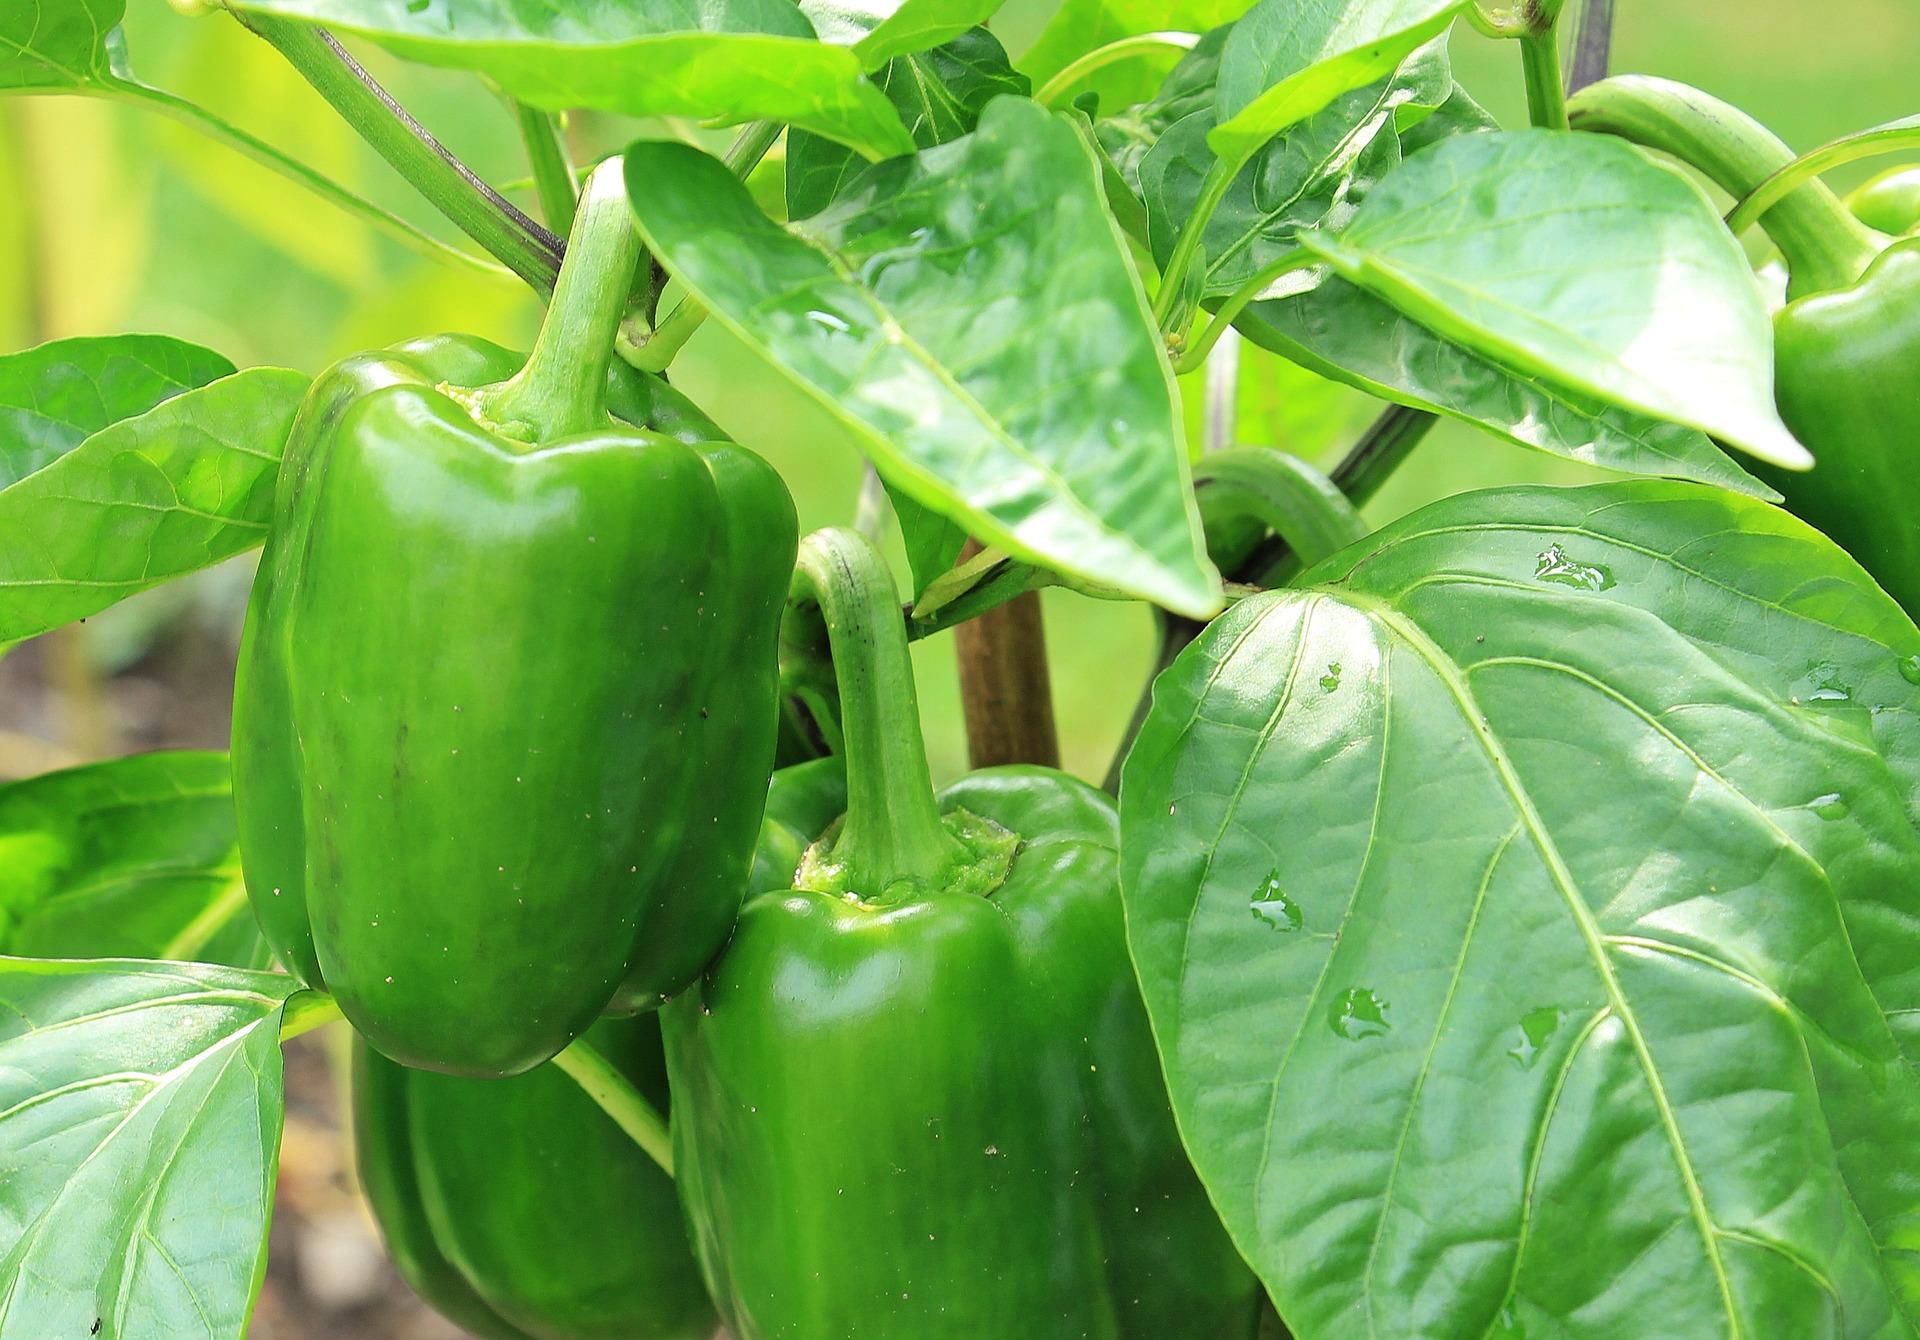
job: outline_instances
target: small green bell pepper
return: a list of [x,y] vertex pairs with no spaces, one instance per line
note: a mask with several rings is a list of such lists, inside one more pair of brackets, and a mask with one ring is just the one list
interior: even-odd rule
[[[678,1183],[711,1292],[735,1340],[978,1340],[982,1337],[1248,1337],[1257,1325],[1257,1290],[1194,1176],[1176,1132],[1125,944],[1116,873],[1117,814],[1106,795],[1059,772],[1026,766],[985,770],[934,796],[928,774],[898,598],[880,555],[854,532],[823,531],[802,544],[795,594],[824,615],[842,706],[848,811],[797,858],[792,823],[763,846],[763,863],[783,876],[748,902],[726,951],[662,1016],[675,1105],[673,1136]],[[826,803],[788,809],[778,780],[770,806],[818,828]]]
[[[672,1180],[574,1082],[551,1065],[505,1081],[473,1080],[405,1069],[356,1039],[353,1075],[354,1135],[361,1182],[390,1254],[412,1288],[445,1316],[487,1340],[708,1340],[716,1327],[716,1315],[700,1281]],[[599,1021],[585,1037],[663,1113],[669,1097],[657,1016]]]
[[[1788,267],[1788,301],[1774,314],[1775,396],[1782,420],[1816,458],[1812,470],[1800,474],[1749,461],[1749,468],[1781,492],[1788,509],[1831,536],[1912,615],[1920,617],[1920,362],[1920,237],[1892,241],[1857,218],[1817,179],[1803,182],[1759,218]],[[1616,134],[1686,161],[1738,199],[1794,159],[1789,147],[1743,112],[1688,86],[1640,76],[1622,76],[1591,85],[1568,104],[1574,127]]]
[[317,381],[293,431],[241,649],[233,724],[234,784],[246,884],[271,946],[307,984],[332,992],[354,1027],[387,1056],[412,1066],[485,1077],[519,1073],[555,1054],[604,1010],[649,1007],[690,982],[731,929],[756,833],[776,736],[778,624],[797,534],[792,504],[775,472],[747,449],[718,441],[696,446],[615,422],[607,407],[693,433],[702,429],[660,382],[608,375],[612,342],[639,254],[617,161],[590,181],[546,323],[524,368],[485,342],[446,337],[349,359]]
[[1920,227],[1920,165],[1909,164],[1883,172],[1850,192],[1846,198],[1846,203],[1855,216],[1869,228],[1894,236],[1909,233]]

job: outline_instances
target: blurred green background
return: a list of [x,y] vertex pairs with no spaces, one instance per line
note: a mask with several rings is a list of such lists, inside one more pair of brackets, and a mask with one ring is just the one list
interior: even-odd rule
[[[0,212],[0,339],[10,349],[61,336],[131,330],[166,332],[206,343],[237,360],[317,370],[344,353],[432,330],[460,329],[523,344],[538,310],[518,285],[428,259],[187,128],[140,109],[75,97],[0,101],[0,182],[22,208]],[[247,560],[137,600],[0,663],[0,776],[93,755],[166,744],[223,744],[226,665],[250,566]],[[1614,69],[1653,71],[1697,83],[1749,108],[1798,147],[1914,110],[1920,7],[1911,0],[1762,0],[1687,5],[1619,0]],[[187,22],[156,0],[132,0],[126,34],[135,69],[150,81],[200,101],[438,234],[452,235],[263,44],[223,17]],[[850,519],[860,474],[857,453],[827,415],[757,369],[753,356],[709,325],[684,352],[674,376],[740,439],[772,458],[793,486],[804,528]],[[1151,620],[1143,609],[1050,592],[1046,601],[1056,703],[1068,766],[1098,779],[1141,689],[1151,657]],[[1375,404],[1247,347],[1241,358],[1239,440],[1285,446],[1329,464],[1373,415]],[[506,105],[460,76],[402,66],[371,51],[368,64],[419,118],[490,180],[509,184],[527,173]],[[1371,509],[1380,521],[1460,488],[1518,480],[1576,480],[1582,472],[1449,423],[1434,433]],[[943,635],[916,648],[935,769],[945,778],[964,766],[950,638]],[[1525,120],[1517,49],[1462,30],[1453,44],[1463,81],[1508,125]],[[618,147],[639,128],[608,117],[577,117],[569,132],[583,159]],[[1046,20],[1047,5],[1016,0],[994,24],[1016,54]],[[145,668],[148,687],[132,706],[100,684]],[[1197,440],[1199,387],[1193,384],[1189,420]]]

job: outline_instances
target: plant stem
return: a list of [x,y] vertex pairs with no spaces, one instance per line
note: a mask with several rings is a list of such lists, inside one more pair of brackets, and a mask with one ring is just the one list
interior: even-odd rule
[[1613,0],[1586,0],[1575,34],[1572,60],[1567,79],[1567,92],[1569,96],[1605,78],[1610,64],[1614,15]]
[[1369,533],[1351,500],[1331,479],[1295,456],[1267,447],[1233,449],[1204,456],[1194,467],[1195,486],[1203,517],[1211,519],[1250,515],[1278,534],[1305,565],[1311,565]]
[[812,604],[824,621],[839,693],[848,781],[847,813],[833,850],[847,889],[873,899],[902,882],[935,888],[969,853],[943,823],[934,799],[900,601],[884,558],[869,540],[848,528],[817,530],[801,542],[790,595],[794,618]]
[[[1688,85],[1647,76],[1615,76],[1585,89],[1569,100],[1570,121],[1575,129],[1611,134],[1672,156],[1696,169],[1736,199],[1743,198],[1795,157],[1784,143],[1745,112]],[[1759,221],[1790,267],[1790,297],[1844,287],[1855,281],[1878,252],[1878,237],[1859,222],[1822,182],[1807,181],[1766,211]]]
[[1524,71],[1530,122],[1537,127],[1555,130],[1569,129],[1566,101],[1563,85],[1556,27],[1549,25],[1543,30],[1528,33],[1519,39]]
[[1222,334],[1245,308],[1273,283],[1284,275],[1315,264],[1315,257],[1303,248],[1296,248],[1264,266],[1233,292],[1218,308],[1209,323],[1175,361],[1175,372],[1184,374],[1199,367]]
[[1920,116],[1914,116],[1846,135],[1805,153],[1779,169],[1747,194],[1726,217],[1727,228],[1738,234],[1789,195],[1831,168],[1877,155],[1920,147]]
[[[634,367],[648,372],[664,373],[689,339],[700,329],[708,314],[705,307],[689,295],[679,300],[664,320],[656,320],[652,331],[643,342],[630,345],[623,343],[619,350],[621,357]],[[744,125],[722,156],[722,161],[738,179],[745,180],[777,141],[784,128],[778,121],[760,120]]]
[[553,1065],[571,1078],[670,1178],[675,1174],[668,1123],[640,1092],[584,1038],[579,1038],[553,1058]]
[[559,271],[548,312],[526,365],[508,381],[476,391],[472,406],[507,433],[531,442],[549,442],[606,425],[606,382],[616,334],[627,306],[643,249],[630,212],[621,160],[615,157],[600,164],[589,179],[579,203],[565,259]]
[[1162,275],[1157,293],[1153,315],[1162,333],[1169,333],[1181,295],[1186,271],[1199,248],[1206,226],[1230,187],[1238,167],[1217,158],[1210,167],[1193,210],[1183,226]]
[[402,241],[423,254],[505,277],[510,271],[441,240],[343,186],[200,105],[161,89],[133,81],[117,80],[103,87],[102,95],[128,98],[206,135],[318,195],[347,212],[366,219],[392,232]]
[[1169,49],[1185,52],[1193,49],[1201,39],[1198,34],[1180,31],[1158,31],[1124,37],[1083,54],[1063,67],[1032,95],[1035,101],[1049,107],[1077,83],[1101,69],[1124,60]]
[[515,100],[513,108],[526,151],[542,213],[548,227],[559,234],[571,230],[577,199],[577,176],[553,115]]
[[279,1038],[284,1043],[327,1024],[340,1020],[343,1016],[337,1001],[329,994],[311,990],[302,990],[291,995],[283,1006]]
[[562,247],[558,236],[534,222],[485,183],[413,119],[324,29],[255,12],[236,15],[244,25],[275,47],[356,132],[440,212],[525,281],[543,293],[551,289],[558,271]]
[[[955,628],[955,648],[971,767],[977,769],[1013,763],[1059,767],[1059,741],[1053,708],[1043,615],[1038,591],[1029,591]],[[980,551],[979,542],[969,540],[962,560]]]

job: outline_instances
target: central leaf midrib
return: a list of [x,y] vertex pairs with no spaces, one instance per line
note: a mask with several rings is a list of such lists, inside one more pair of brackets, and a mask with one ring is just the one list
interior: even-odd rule
[[1720,1254],[1719,1238],[1674,1111],[1636,1015],[1620,985],[1606,951],[1605,940],[1513,764],[1488,725],[1457,664],[1412,621],[1381,599],[1343,588],[1339,594],[1406,644],[1435,674],[1459,707],[1465,725],[1487,758],[1579,931],[1613,1010],[1630,1039],[1678,1169],[1691,1213],[1715,1278],[1732,1337],[1743,1335],[1727,1267]]

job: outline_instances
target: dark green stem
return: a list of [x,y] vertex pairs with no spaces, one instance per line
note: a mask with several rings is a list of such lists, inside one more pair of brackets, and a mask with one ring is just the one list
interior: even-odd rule
[[[1581,91],[1569,101],[1570,122],[1575,129],[1611,134],[1669,155],[1695,168],[1734,198],[1743,198],[1795,157],[1781,140],[1744,112],[1700,90],[1672,81],[1636,75],[1608,78]],[[1823,183],[1809,180],[1769,209],[1758,220],[1785,260],[1790,273],[1790,297],[1845,287],[1854,282],[1878,253],[1878,238],[1852,215]]]
[[800,545],[790,599],[798,611],[815,605],[825,623],[839,695],[848,781],[848,804],[844,824],[834,842],[833,858],[843,888],[873,899],[903,882],[924,888],[939,888],[953,869],[968,859],[970,851],[943,823],[933,793],[899,596],[884,558],[867,538],[850,529],[830,528],[810,534]]
[[1906,152],[1920,147],[1920,115],[1846,135],[1808,152],[1777,171],[1743,199],[1726,216],[1727,227],[1738,234],[1774,206],[1813,179],[1837,166],[1882,154]]
[[554,116],[549,113],[516,101],[512,105],[526,151],[542,213],[549,228],[557,232],[570,231],[577,201],[576,174]]
[[548,292],[555,282],[562,248],[558,237],[532,220],[488,186],[408,115],[324,29],[255,12],[236,15],[243,24],[274,46],[357,133],[437,209],[477,243],[540,292]]
[[564,263],[560,269],[548,312],[528,362],[511,380],[475,392],[472,407],[511,436],[539,444],[604,427],[609,420],[605,404],[607,374],[618,329],[629,302],[634,277],[643,249],[627,201],[621,159],[603,161],[589,178],[577,209]]
[[1180,310],[1185,275],[1198,249],[1207,224],[1230,188],[1239,166],[1216,158],[1204,179],[1195,206],[1182,227],[1161,277],[1154,308],[1154,317],[1163,334],[1171,333],[1173,326],[1185,317]]
[[1196,496],[1204,520],[1212,524],[1232,517],[1252,517],[1279,535],[1305,564],[1312,564],[1366,535],[1368,530],[1351,501],[1330,478],[1297,457],[1270,448],[1250,447],[1213,452],[1201,458],[1193,468]]

